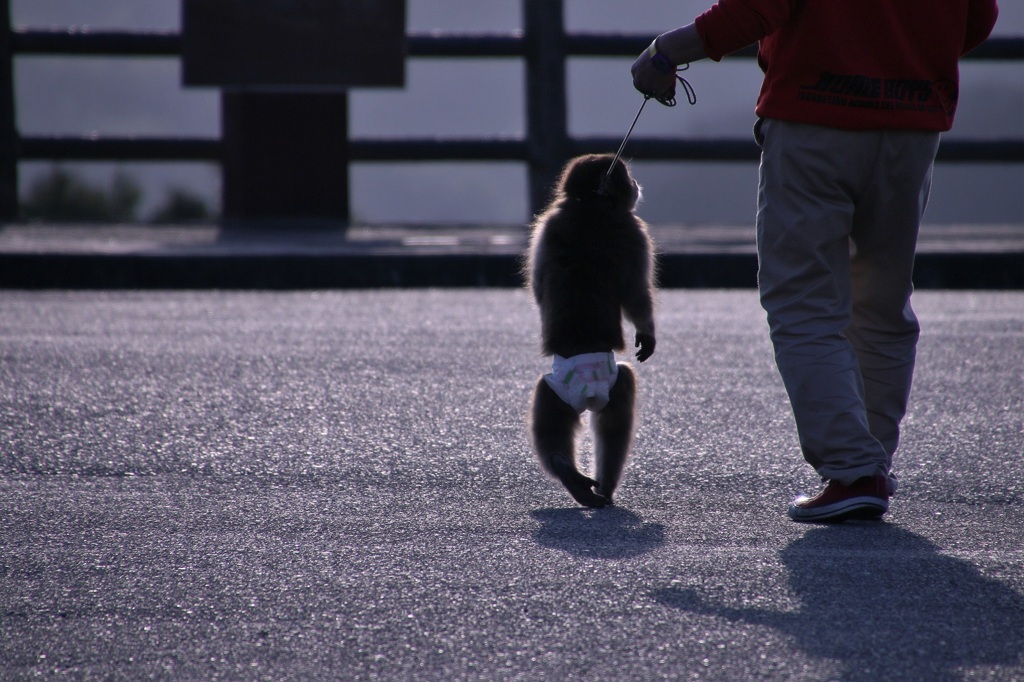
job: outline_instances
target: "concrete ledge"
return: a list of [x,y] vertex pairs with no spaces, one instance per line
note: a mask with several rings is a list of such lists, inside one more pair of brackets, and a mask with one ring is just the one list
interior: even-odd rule
[[[0,287],[8,289],[301,289],[421,287],[520,287],[519,260],[517,256],[488,254],[378,255],[349,255],[155,256],[135,255],[0,254]],[[915,285],[923,289],[1024,289],[1024,253],[992,254],[918,254],[915,270]],[[660,258],[660,284],[662,288],[747,288],[756,286],[757,257],[750,254],[663,254]]]
[[[372,227],[339,232],[237,231],[210,227],[155,228],[142,226],[9,226],[0,228],[0,289],[284,289],[429,287],[518,287],[521,283],[519,268],[527,238],[524,226],[457,228]],[[1024,226],[925,226],[916,263],[915,285],[924,289],[1024,289]],[[659,252],[661,288],[755,288],[757,263],[750,226],[660,226],[652,229]]]
[[166,256],[114,255],[102,256],[72,255],[0,254],[0,287],[34,289],[44,288],[63,289],[300,289],[418,287],[511,287],[519,285],[516,259],[506,256],[453,254],[421,255],[262,255]]

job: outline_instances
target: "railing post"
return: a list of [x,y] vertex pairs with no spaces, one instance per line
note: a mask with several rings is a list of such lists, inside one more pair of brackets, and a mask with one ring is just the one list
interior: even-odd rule
[[11,30],[9,0],[0,0],[0,69],[0,221],[12,221],[17,219],[19,211],[18,198],[18,135],[15,116],[15,101],[13,71],[13,39]]
[[300,226],[345,229],[349,219],[347,94],[343,92],[289,92],[229,91],[222,94],[223,178],[223,213],[227,223]]
[[563,0],[523,0],[523,11],[526,46],[526,88],[528,153],[529,158],[530,207],[532,215],[541,211],[550,199],[550,191],[568,157],[570,148],[567,130],[566,83],[566,61]]

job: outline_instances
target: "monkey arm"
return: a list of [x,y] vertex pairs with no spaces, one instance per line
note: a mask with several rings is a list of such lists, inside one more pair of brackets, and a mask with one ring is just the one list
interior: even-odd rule
[[636,330],[634,342],[634,347],[638,349],[636,353],[636,357],[639,362],[643,362],[653,355],[655,349],[656,343],[653,312],[653,303],[648,303],[646,308],[647,310],[646,314],[640,315],[632,314],[627,311],[627,317],[633,323]]
[[530,279],[531,281],[531,290],[535,301],[539,306],[542,302],[543,295],[543,280],[541,272],[541,269],[535,266]]
[[653,302],[650,296],[646,296],[641,300],[637,300],[624,304],[623,309],[626,317],[634,326],[638,335],[643,335],[655,338],[655,324],[653,312]]
[[[524,276],[525,284],[538,305],[542,303],[543,293],[545,264],[543,262],[544,255],[549,250],[541,241],[542,235],[535,233],[532,237],[522,272]],[[540,229],[535,226],[535,230]]]
[[653,355],[656,343],[653,294],[654,286],[649,250],[644,249],[642,258],[632,270],[635,274],[635,279],[629,282],[626,287],[627,295],[622,304],[624,315],[635,326],[635,346],[639,349],[635,355],[639,362],[643,362]]

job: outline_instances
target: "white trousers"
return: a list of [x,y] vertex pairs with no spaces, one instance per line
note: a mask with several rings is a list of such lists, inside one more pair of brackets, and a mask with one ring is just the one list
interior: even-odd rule
[[757,231],[760,300],[767,315],[777,365],[789,396],[803,455],[823,478],[848,484],[863,476],[881,474],[889,476],[911,388],[919,329],[911,304],[913,262],[919,226],[927,202],[939,133],[912,131],[850,131],[764,119],[755,131],[762,150],[758,198]]

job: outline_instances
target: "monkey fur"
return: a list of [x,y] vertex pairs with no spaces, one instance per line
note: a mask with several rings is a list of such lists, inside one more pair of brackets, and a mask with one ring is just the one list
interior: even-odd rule
[[[549,207],[535,219],[523,270],[524,279],[539,308],[541,320],[541,347],[544,355],[568,358],[582,354],[626,350],[622,322],[624,316],[635,328],[636,359],[642,363],[652,355],[655,349],[653,248],[646,223],[634,213],[641,191],[624,162],[618,159],[606,182],[604,177],[612,163],[612,155],[586,155],[572,159],[564,169]],[[606,405],[591,416],[596,480],[577,469],[575,439],[581,423],[580,415],[550,387],[543,376],[537,383],[531,400],[530,431],[533,447],[543,471],[558,479],[578,503],[591,508],[611,505],[614,491],[619,483],[633,439],[637,384],[631,365],[617,362],[617,375]]]

